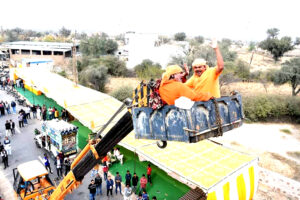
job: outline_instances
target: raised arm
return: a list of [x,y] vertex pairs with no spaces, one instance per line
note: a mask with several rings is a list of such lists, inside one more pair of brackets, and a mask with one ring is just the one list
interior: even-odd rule
[[216,71],[218,74],[222,72],[224,68],[224,63],[223,58],[218,46],[217,41],[216,39],[212,39],[212,43],[211,45],[214,50],[215,50],[217,61],[217,69]]

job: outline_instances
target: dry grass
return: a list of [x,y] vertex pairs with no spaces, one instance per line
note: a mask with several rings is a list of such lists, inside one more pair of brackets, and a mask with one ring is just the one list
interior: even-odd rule
[[278,85],[280,86],[275,85],[272,83],[265,84],[253,82],[235,82],[237,83],[232,83],[228,85],[222,86],[221,91],[222,95],[228,95],[231,91],[235,90],[241,93],[242,95],[247,96],[253,96],[259,94],[269,94],[278,95],[291,96],[292,91],[291,86],[288,85],[290,84]]
[[[279,61],[275,63],[271,55],[269,54],[268,54],[258,53],[258,52],[253,54],[253,57],[251,65],[251,71],[265,71],[271,69],[280,69],[282,63],[283,63],[288,60],[292,59],[292,57],[282,57]],[[250,63],[250,61],[252,54],[251,52],[243,51],[238,51],[237,54],[238,54],[238,58],[242,60],[247,63]]]
[[110,77],[110,81],[106,86],[106,90],[107,88],[108,93],[110,93],[115,90],[122,86],[128,86],[132,88],[136,88],[137,86],[140,82],[140,80],[136,78],[130,78],[116,77],[112,77],[111,79]]
[[[235,82],[237,83],[232,83],[228,85],[222,86],[221,91],[222,95],[229,95],[231,91],[235,90],[239,92],[243,95],[246,96],[250,96],[260,94],[269,94],[282,95],[291,96],[291,87],[287,84],[277,86],[271,83],[270,83],[263,85],[262,83],[248,82]],[[106,86],[108,93],[110,93],[115,90],[121,86],[128,86],[134,88],[136,88],[140,81],[142,81],[137,78],[114,77],[110,79],[110,81]]]
[[296,160],[297,158],[300,162],[300,151],[295,151],[297,152],[287,152],[288,155],[295,158]]

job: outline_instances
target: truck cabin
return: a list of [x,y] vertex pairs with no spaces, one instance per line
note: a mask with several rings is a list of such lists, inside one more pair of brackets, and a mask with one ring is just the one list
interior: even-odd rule
[[48,195],[55,189],[54,185],[50,179],[48,175],[48,171],[45,169],[44,165],[37,160],[33,160],[19,165],[18,167],[13,169],[14,182],[13,185],[14,189],[16,193],[21,199],[25,200],[30,199],[34,199],[37,195],[38,197],[41,193]]

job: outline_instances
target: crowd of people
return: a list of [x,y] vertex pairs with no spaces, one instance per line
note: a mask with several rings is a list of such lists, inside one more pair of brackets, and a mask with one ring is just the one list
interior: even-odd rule
[[[113,193],[123,195],[124,200],[132,200],[133,195],[137,195],[135,199],[142,200],[151,200],[147,192],[147,185],[152,186],[152,178],[151,180],[152,170],[150,163],[147,168],[146,173],[141,175],[141,179],[136,173],[131,174],[129,170],[127,170],[125,175],[123,176],[125,180],[123,181],[122,175],[117,171],[113,179],[112,175],[108,174],[109,164],[109,160],[105,157],[102,161],[102,173],[99,169],[99,165],[95,166],[92,171],[91,176],[91,181],[88,187],[90,194],[90,200],[95,200],[97,195],[103,195],[102,188],[103,183],[106,187],[106,196],[113,196]],[[124,182],[124,188],[122,191],[122,182]],[[154,200],[157,198],[153,195],[152,200]],[[103,174],[103,181],[101,175]],[[138,187],[139,184],[139,189]]]
[[[55,168],[56,166],[57,180],[62,178],[67,175],[70,170],[71,166],[72,163],[70,158],[68,156],[64,157],[63,153],[61,151],[56,157],[54,162]],[[47,154],[45,153],[43,158],[42,160],[47,171],[48,170],[52,175],[53,173],[53,172],[51,168],[50,161]]]
[[[8,166],[9,168],[8,161],[8,156],[12,154],[11,139],[14,134],[15,136],[15,124],[13,120],[11,119],[8,120],[7,119],[4,125],[5,130],[5,134],[2,143],[0,139],[0,153],[4,166],[4,168],[5,170]],[[8,116],[12,114],[12,113],[16,113],[16,105],[13,101],[10,103],[2,101],[0,103],[0,117]],[[1,139],[1,134],[0,137]]]

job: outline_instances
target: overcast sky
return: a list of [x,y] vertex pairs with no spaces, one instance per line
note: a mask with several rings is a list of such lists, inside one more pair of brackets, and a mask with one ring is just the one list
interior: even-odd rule
[[51,0],[47,1],[39,0],[2,0],[1,5],[0,25],[3,29],[18,27],[25,29],[44,30],[52,30],[57,31],[63,26],[74,31],[94,32],[101,31],[111,34],[116,34],[128,31],[135,31],[141,33],[154,33],[170,35],[179,32],[184,32],[189,36],[201,35],[207,37],[238,39],[252,41],[250,40],[260,41],[267,37],[266,29],[277,27],[280,31],[280,36],[300,37],[300,0],[147,0],[80,0],[76,1],[72,0]]

